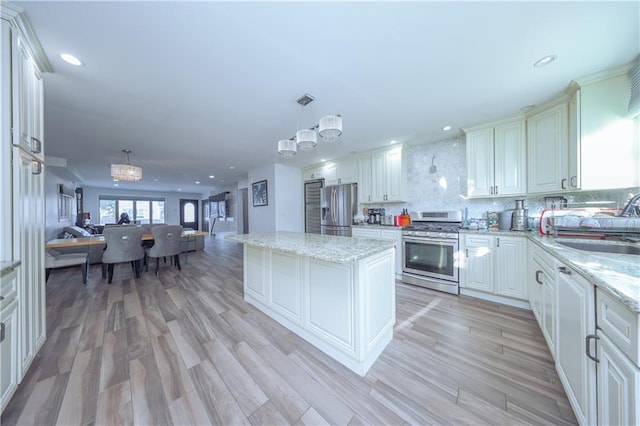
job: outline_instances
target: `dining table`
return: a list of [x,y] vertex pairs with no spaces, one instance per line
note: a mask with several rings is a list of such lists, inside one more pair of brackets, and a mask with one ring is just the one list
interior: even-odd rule
[[[102,244],[106,243],[105,239],[103,235],[93,235],[88,237],[70,238],[60,238],[51,240],[45,243],[45,248],[49,248],[54,249],[62,247],[78,247]],[[188,238],[192,237],[205,236],[209,235],[206,231],[184,230],[181,235],[182,238]],[[145,233],[142,237],[142,241],[154,241],[153,233]]]

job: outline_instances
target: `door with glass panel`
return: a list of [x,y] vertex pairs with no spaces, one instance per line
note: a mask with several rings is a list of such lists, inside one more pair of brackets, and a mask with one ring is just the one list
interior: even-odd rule
[[195,230],[199,230],[198,222],[198,199],[180,199],[180,224],[185,228],[190,228]]

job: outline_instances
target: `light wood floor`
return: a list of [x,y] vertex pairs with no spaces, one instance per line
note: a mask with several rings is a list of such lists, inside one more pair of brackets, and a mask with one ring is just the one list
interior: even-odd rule
[[53,271],[47,286],[47,340],[1,418],[2,425],[25,424],[93,425],[247,424],[576,424],[574,417],[537,324],[531,312],[465,297],[458,297],[397,283],[397,320],[393,340],[363,379],[359,377],[243,301],[241,245],[209,236],[204,252],[189,253],[181,272],[163,264],[158,278],[151,270],[136,281],[129,266],[116,267],[112,285],[101,279],[99,266],[92,266],[89,285],[83,286],[79,267]]

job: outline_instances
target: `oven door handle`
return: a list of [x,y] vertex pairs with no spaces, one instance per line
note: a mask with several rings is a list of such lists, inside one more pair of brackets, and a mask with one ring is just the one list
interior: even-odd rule
[[430,243],[434,242],[439,243],[446,243],[449,245],[455,245],[459,242],[457,240],[445,239],[434,238],[428,237],[410,237],[404,236],[402,237],[403,241],[422,243]]

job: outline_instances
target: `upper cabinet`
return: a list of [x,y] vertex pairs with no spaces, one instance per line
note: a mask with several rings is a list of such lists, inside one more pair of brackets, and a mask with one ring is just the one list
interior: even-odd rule
[[519,116],[506,120],[465,129],[467,154],[467,195],[471,198],[522,195],[526,193],[526,165],[525,122],[523,117]]
[[376,203],[399,202],[406,201],[406,150],[403,146],[399,146],[388,149],[374,152],[370,155],[365,156],[360,159],[360,164],[367,163],[371,167],[363,166],[364,169],[370,171],[370,173],[360,173],[359,178],[359,203]]
[[569,105],[569,145],[574,148],[577,166],[575,186],[583,190],[593,190],[632,187],[640,185],[640,116],[631,119],[628,113],[631,85],[627,65],[572,82],[567,90],[571,98]]
[[323,169],[323,178],[324,176],[326,186],[344,184],[357,182],[358,177],[357,170],[357,163],[355,159],[347,159],[337,162],[327,164]]
[[560,102],[539,108],[536,112],[527,118],[528,176],[528,193],[558,192],[577,189],[577,187],[571,187],[570,182],[577,183],[577,176],[569,176],[569,149],[568,126],[568,104],[563,98]]

